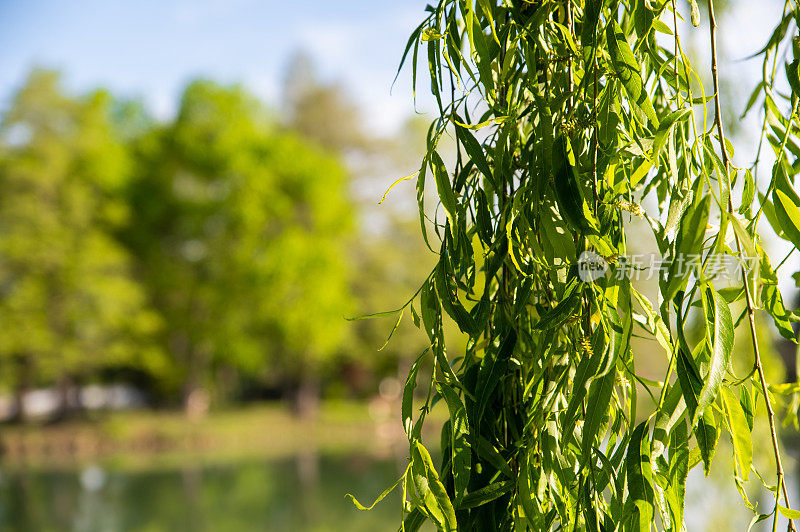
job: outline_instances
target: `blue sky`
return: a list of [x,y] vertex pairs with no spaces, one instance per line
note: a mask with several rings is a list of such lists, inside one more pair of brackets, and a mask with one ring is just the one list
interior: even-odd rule
[[[193,78],[203,76],[225,83],[242,82],[255,94],[274,104],[277,100],[287,59],[294,50],[304,49],[311,53],[326,78],[345,82],[363,108],[367,122],[380,131],[392,131],[413,109],[408,71],[404,72],[390,95],[391,83],[407,37],[422,17],[426,0],[290,0],[0,0],[0,107],[5,105],[32,65],[61,69],[69,89],[84,91],[101,85],[127,97],[141,97],[156,116],[169,117],[175,108],[183,86]],[[771,0],[764,3],[741,1],[725,21],[721,39],[730,59],[746,57],[766,41],[778,2]],[[728,66],[742,73],[742,99],[758,74],[758,63],[733,63]],[[420,89],[419,109],[431,108],[431,100]],[[706,41],[705,31],[697,38]]]
[[[254,93],[274,105],[278,98],[284,70],[291,52],[302,48],[312,54],[326,79],[342,81],[349,88],[369,124],[379,132],[392,132],[413,110],[409,73],[406,68],[390,96],[390,86],[408,36],[424,15],[424,0],[0,0],[0,110],[34,65],[62,70],[68,89],[85,92],[101,85],[125,97],[141,98],[156,116],[167,119],[174,112],[184,85],[195,77],[206,77],[225,83],[241,82]],[[766,42],[783,0],[739,0],[721,22],[722,71],[735,74],[734,107],[740,109],[759,78],[760,60],[741,62]],[[755,112],[743,125],[737,155],[740,164],[748,164],[757,141]],[[708,35],[706,28],[694,29],[685,24],[680,33],[706,62]],[[426,94],[427,83],[420,82],[418,109],[432,109],[431,99]],[[678,1],[679,11],[688,15],[688,1]]]
[[241,82],[266,101],[276,102],[287,59],[294,50],[305,49],[313,55],[325,78],[343,81],[363,106],[368,122],[378,129],[391,130],[413,109],[409,76],[402,76],[390,96],[390,86],[407,37],[424,14],[424,0],[369,1],[365,0],[336,1],[296,0],[291,2],[270,0],[0,0],[0,105],[4,105],[33,64],[61,70],[69,89],[81,91],[101,85],[128,97],[141,97],[157,116],[168,117],[174,110],[182,88],[188,80],[200,76],[224,82]]

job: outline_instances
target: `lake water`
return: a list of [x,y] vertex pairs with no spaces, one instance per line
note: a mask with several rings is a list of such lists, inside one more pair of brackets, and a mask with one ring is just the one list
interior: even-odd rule
[[[103,532],[128,531],[212,531],[371,532],[396,530],[400,519],[399,489],[370,512],[357,511],[344,494],[351,492],[368,504],[404,470],[404,460],[366,458],[357,454],[326,456],[309,453],[281,460],[243,459],[221,464],[212,464],[186,460],[178,466],[141,469],[90,466],[74,470],[30,470],[0,471],[0,531],[70,531]],[[752,515],[743,505],[731,481],[724,477],[705,479],[699,466],[690,475],[686,499],[687,530],[745,530]],[[763,511],[770,511],[772,502],[764,496],[760,505]],[[795,498],[799,487],[794,478],[790,484]],[[759,530],[771,528],[768,522],[753,528]]]
[[400,518],[399,493],[392,495],[370,512],[357,511],[345,495],[349,491],[370,502],[402,472],[402,464],[392,460],[367,459],[356,455],[328,457],[303,455],[291,459],[279,460],[243,461],[225,465],[186,464],[181,467],[158,470],[124,471],[93,466],[77,471],[19,471],[2,475],[0,479],[0,530],[38,531],[223,531],[227,532],[260,530],[301,532],[368,531],[394,530]]

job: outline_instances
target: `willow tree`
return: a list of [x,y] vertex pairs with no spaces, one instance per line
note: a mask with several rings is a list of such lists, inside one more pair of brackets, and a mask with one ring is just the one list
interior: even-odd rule
[[[759,319],[795,343],[797,314],[786,310],[763,239],[771,232],[800,248],[800,198],[795,191],[798,168],[797,58],[783,66],[785,48],[800,16],[787,2],[777,28],[762,52],[764,77],[750,100],[750,109],[763,100],[762,140],[755,163],[739,168],[721,119],[714,5],[710,0],[702,15],[695,1],[643,0],[441,0],[413,32],[402,61],[411,60],[415,81],[419,59],[426,58],[439,115],[431,125],[417,184],[422,235],[440,259],[419,290],[404,307],[429,337],[430,346],[410,370],[403,397],[402,418],[410,444],[410,465],[399,481],[404,495],[404,530],[415,530],[428,519],[441,530],[684,530],[684,495],[688,470],[701,464],[707,474],[720,437],[730,437],[736,465],[731,479],[740,487],[753,471],[774,496],[774,505],[760,514],[740,489],[756,520],[792,518],[775,420],[777,393],[796,391],[796,385],[769,385],[755,333]],[[657,295],[648,299],[634,280],[629,240],[632,224],[640,220],[650,233],[660,256]],[[683,53],[679,31],[701,31],[678,23],[682,15],[709,28],[710,64],[697,70]],[[437,468],[420,434],[427,415],[436,401],[445,403],[450,415],[442,431],[442,464]],[[752,430],[760,422],[769,426],[772,471],[754,471]],[[656,381],[636,370],[652,353],[631,348],[637,335],[654,339],[666,373]],[[469,339],[465,352],[448,352],[441,332],[445,320],[453,320]],[[749,344],[748,352],[735,351],[752,371],[735,374],[732,353],[736,332]],[[418,382],[418,368],[427,359],[434,361],[431,381]],[[423,199],[434,192],[439,200],[436,212],[426,212]],[[455,139],[455,151],[441,153],[438,147],[445,135]],[[718,276],[720,260],[733,259],[737,270]],[[414,408],[415,387],[427,392],[421,408]],[[784,71],[792,92],[782,95]],[[436,184],[426,189],[426,175]]]

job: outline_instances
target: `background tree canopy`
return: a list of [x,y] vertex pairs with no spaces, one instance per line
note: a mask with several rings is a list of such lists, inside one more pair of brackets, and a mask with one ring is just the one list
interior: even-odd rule
[[271,367],[290,373],[289,377],[309,377],[302,372],[315,373],[326,358],[334,356],[345,335],[344,317],[352,307],[348,288],[347,239],[353,227],[343,168],[332,157],[268,123],[257,103],[240,89],[225,89],[208,82],[195,82],[187,88],[175,122],[138,140],[141,172],[130,188],[131,206],[138,215],[126,232],[157,307],[171,324],[164,341],[174,355],[174,371],[189,388],[203,384],[210,368],[227,366],[254,376]]
[[[413,271],[397,270],[398,258],[422,257],[425,249],[409,236],[406,244],[390,242],[391,228],[410,227],[403,214],[372,211],[359,221],[362,206],[377,200],[357,198],[353,186],[390,160],[403,160],[409,140],[382,139],[379,149],[364,147],[359,115],[337,86],[317,81],[311,62],[299,56],[286,81],[302,96],[278,116],[241,88],[197,80],[186,87],[175,119],[160,124],[135,102],[118,100],[103,90],[78,98],[63,93],[57,72],[34,70],[18,93],[2,121],[0,240],[0,318],[7,330],[0,340],[0,382],[20,396],[34,386],[59,384],[66,410],[76,386],[94,382],[134,382],[160,403],[188,402],[193,392],[210,393],[216,403],[249,396],[282,394],[298,400],[300,409],[312,409],[322,385],[355,396],[373,390],[378,379],[393,374],[417,347],[394,346],[374,355],[386,335],[383,325],[346,322],[358,309],[393,306],[412,285]],[[348,127],[350,136],[319,136],[307,128],[309,119]],[[342,157],[359,157],[361,173],[346,170]],[[357,237],[362,230],[372,233],[369,247]]]
[[0,340],[4,371],[20,390],[41,381],[83,379],[103,369],[137,365],[148,367],[162,357],[151,336],[162,324],[149,302],[146,290],[133,278],[134,262],[130,252],[113,237],[131,218],[130,206],[124,201],[124,191],[132,179],[133,159],[115,135],[109,120],[112,102],[109,94],[99,91],[79,100],[67,98],[59,91],[57,74],[35,70],[2,122],[3,133],[11,142],[5,145],[0,159],[0,226],[4,235],[0,242],[0,277],[3,290],[0,306],[4,331]]

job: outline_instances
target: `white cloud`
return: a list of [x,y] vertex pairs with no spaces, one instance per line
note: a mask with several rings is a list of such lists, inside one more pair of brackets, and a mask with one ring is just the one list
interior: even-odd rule
[[359,31],[357,27],[348,23],[315,21],[302,27],[299,32],[299,45],[310,52],[323,66],[344,66],[357,50],[356,45],[358,41],[355,36]]

